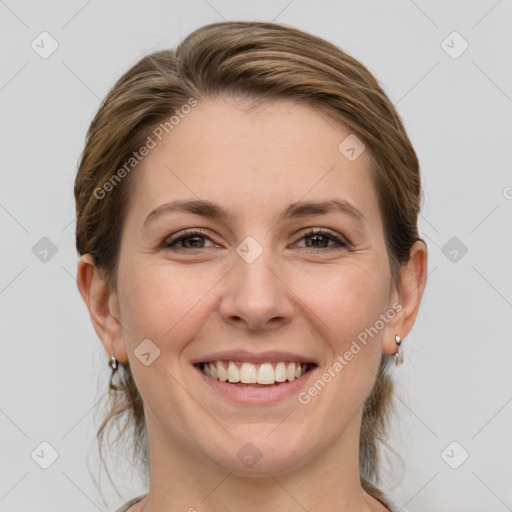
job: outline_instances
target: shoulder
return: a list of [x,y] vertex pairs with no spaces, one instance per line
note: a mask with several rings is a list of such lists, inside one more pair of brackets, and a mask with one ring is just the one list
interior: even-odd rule
[[123,504],[120,508],[116,509],[116,511],[114,512],[126,512],[129,508],[143,499],[146,495],[142,495],[131,499],[127,502]]

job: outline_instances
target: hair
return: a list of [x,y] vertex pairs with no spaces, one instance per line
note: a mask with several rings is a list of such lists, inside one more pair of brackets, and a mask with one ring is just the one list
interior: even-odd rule
[[[231,99],[244,98],[258,104],[286,100],[306,104],[328,115],[357,135],[369,151],[372,180],[377,194],[392,277],[399,283],[401,265],[409,260],[410,248],[419,239],[417,227],[421,191],[418,159],[397,111],[369,70],[338,47],[316,36],[279,24],[260,22],[223,22],[203,26],[186,37],[176,48],[154,52],[142,58],[117,81],[104,100],[89,127],[74,186],[76,205],[76,247],[79,254],[89,253],[112,285],[116,287],[120,243],[134,173],[125,166],[159,126],[169,126],[168,117],[192,100],[199,101],[220,97]],[[379,443],[386,444],[387,429],[393,407],[392,397],[393,383],[387,368],[392,356],[383,353],[374,385],[364,404],[360,440],[360,474],[362,487],[377,500],[384,502],[383,493],[376,487],[380,481]],[[107,412],[97,432],[101,461],[101,446],[109,424],[118,424],[126,416],[118,438],[131,426],[134,457],[148,470],[147,440],[142,400],[127,362],[119,364],[120,391],[110,392]],[[127,172],[120,173],[122,164]]]

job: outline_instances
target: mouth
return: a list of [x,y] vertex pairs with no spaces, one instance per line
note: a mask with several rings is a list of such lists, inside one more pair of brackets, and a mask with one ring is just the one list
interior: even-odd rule
[[290,361],[266,362],[259,364],[255,364],[245,361],[219,360],[215,361],[203,362],[193,364],[205,375],[215,381],[242,388],[273,388],[291,383],[295,381],[301,380],[316,367],[316,363],[307,363]]

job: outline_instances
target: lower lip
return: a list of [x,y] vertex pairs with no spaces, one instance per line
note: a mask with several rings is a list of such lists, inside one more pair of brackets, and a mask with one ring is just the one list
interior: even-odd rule
[[244,387],[235,385],[215,379],[205,374],[200,367],[194,367],[201,375],[205,383],[218,394],[226,398],[242,404],[266,404],[275,403],[299,393],[301,389],[307,386],[312,377],[317,367],[312,368],[299,378],[292,381],[286,381],[276,386],[266,388],[260,387]]

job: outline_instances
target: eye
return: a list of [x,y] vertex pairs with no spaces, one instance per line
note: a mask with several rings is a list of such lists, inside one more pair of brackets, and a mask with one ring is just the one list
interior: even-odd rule
[[[205,244],[205,240],[212,241],[205,232],[199,229],[186,230],[176,237],[169,237],[164,240],[161,247],[164,249],[169,249],[174,248],[175,250],[198,249],[208,248]],[[305,249],[327,249],[348,248],[349,244],[334,234],[324,229],[316,228],[310,228],[308,232],[303,235],[300,240],[311,240],[310,246],[306,243]],[[334,246],[328,246],[329,242],[334,242]]]
[[[201,239],[206,239],[211,241],[204,231],[197,229],[193,230],[187,230],[180,235],[174,238],[166,238],[162,244],[162,248],[167,249],[171,248],[182,249],[200,249],[205,248],[204,243]],[[183,245],[177,246],[180,242],[185,242],[190,240],[190,246]]]
[[[306,248],[313,248],[311,249],[320,248],[332,249],[343,248],[348,248],[349,244],[337,236],[326,230],[318,228],[311,228],[308,232],[302,236],[301,240],[303,239],[305,240],[310,239],[312,245],[308,246],[306,242]],[[326,246],[330,241],[334,242],[334,246]]]

